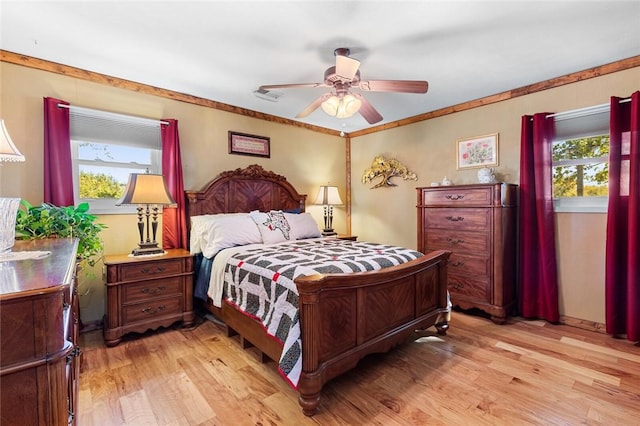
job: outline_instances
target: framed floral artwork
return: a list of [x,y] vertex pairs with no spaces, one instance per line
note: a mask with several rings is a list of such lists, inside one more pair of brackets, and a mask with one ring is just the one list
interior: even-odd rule
[[471,138],[457,140],[457,170],[471,168],[479,168],[498,165],[498,133],[485,135]]

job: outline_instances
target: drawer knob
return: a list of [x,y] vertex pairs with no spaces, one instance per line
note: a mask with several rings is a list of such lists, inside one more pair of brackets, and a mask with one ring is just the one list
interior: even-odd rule
[[454,285],[450,287],[455,290],[463,289],[464,288],[464,284],[454,284]]
[[145,274],[149,274],[160,273],[164,272],[167,269],[164,267],[156,267],[155,269],[151,269],[145,268],[141,270],[141,273]]
[[140,291],[145,294],[156,294],[161,292],[165,290],[167,288],[164,286],[158,286],[157,288],[153,289],[151,289],[147,287],[141,289]]
[[456,261],[451,263],[451,266],[457,267],[465,265],[464,264],[464,262]]
[[464,195],[462,194],[446,194],[445,197],[446,199],[456,201],[456,200],[460,200],[464,198]]
[[81,355],[81,351],[79,347],[80,346],[74,346],[73,350],[66,356],[66,363],[67,365],[71,365],[72,362],[75,357],[79,357]]
[[450,221],[456,222],[465,220],[464,219],[464,217],[460,216],[446,216],[445,218]]
[[147,307],[141,310],[141,312],[151,315],[164,311],[166,309],[164,305],[161,305],[156,308],[158,309],[152,309],[151,307]]
[[449,237],[447,238],[447,242],[453,245],[457,245],[465,242],[464,241],[463,239],[456,239]]

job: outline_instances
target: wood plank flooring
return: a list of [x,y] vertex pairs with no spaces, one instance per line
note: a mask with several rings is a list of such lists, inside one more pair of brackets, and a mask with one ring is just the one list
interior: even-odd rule
[[305,417],[298,406],[296,392],[280,377],[274,362],[260,363],[255,349],[242,349],[237,337],[227,338],[221,326],[203,319],[192,329],[174,328],[127,338],[118,346],[106,349],[100,331],[81,334],[82,358],[77,422],[79,426],[134,425],[515,425],[640,425],[640,348],[630,342],[569,326],[551,325],[543,321],[512,319],[500,326],[483,317],[453,311],[450,330],[444,338],[428,332],[388,353],[369,356],[350,372],[328,383],[324,388],[318,414],[311,418]]

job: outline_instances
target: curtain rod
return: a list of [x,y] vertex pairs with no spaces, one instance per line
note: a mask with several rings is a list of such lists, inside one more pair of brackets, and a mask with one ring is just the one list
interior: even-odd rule
[[[605,103],[607,104],[602,104],[583,108],[562,112],[547,115],[546,118],[554,118],[557,120],[569,119],[574,118],[601,113],[607,111],[610,107],[610,103]],[[630,102],[632,98],[624,98],[619,101],[619,103],[623,103]]]
[[154,125],[169,125],[170,123],[165,121],[129,115],[110,112],[75,106],[63,104],[58,103],[56,106],[69,109],[71,111],[76,111],[90,115],[92,112],[94,115],[107,116],[114,116],[130,122],[135,122],[143,124]]

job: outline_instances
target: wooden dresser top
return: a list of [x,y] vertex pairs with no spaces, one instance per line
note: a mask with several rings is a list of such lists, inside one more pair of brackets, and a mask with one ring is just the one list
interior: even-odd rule
[[7,261],[0,261],[0,301],[60,290],[60,286],[71,284],[75,266],[75,260],[78,244],[76,239],[49,239],[17,241],[12,250],[13,252],[36,251],[47,251],[52,253],[43,258]]

